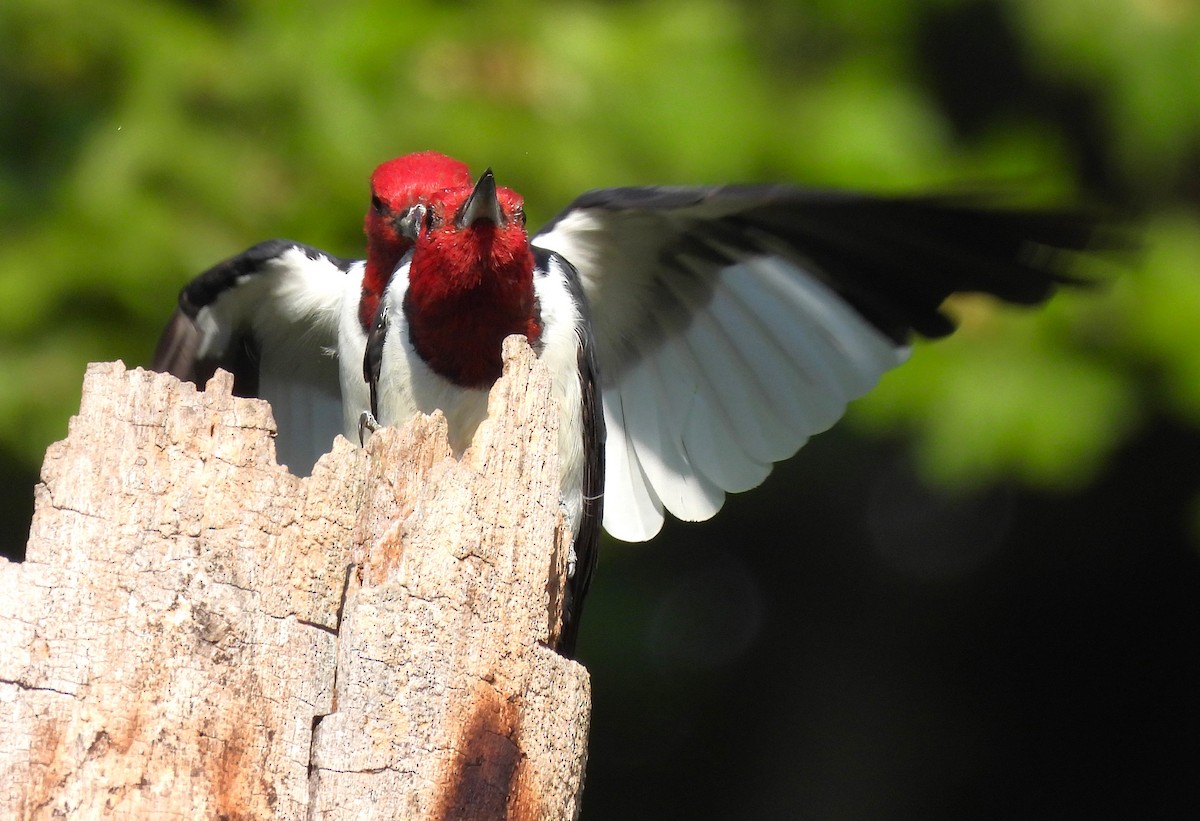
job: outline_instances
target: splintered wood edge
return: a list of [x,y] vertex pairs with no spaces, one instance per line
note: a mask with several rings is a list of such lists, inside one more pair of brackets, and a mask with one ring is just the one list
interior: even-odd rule
[[[155,812],[246,817],[355,817],[365,809],[412,818],[462,817],[461,806],[504,803],[514,818],[569,818],[578,813],[591,701],[586,671],[535,642],[521,650],[511,635],[546,626],[491,630],[507,638],[491,663],[479,651],[430,649],[437,658],[473,657],[466,687],[388,691],[411,677],[415,662],[398,657],[393,668],[377,661],[396,654],[396,637],[362,614],[364,569],[376,556],[363,543],[396,522],[362,512],[398,506],[369,481],[402,463],[379,464],[386,436],[365,451],[341,438],[305,480],[274,463],[274,422],[267,403],[232,396],[232,376],[219,372],[203,393],[168,376],[105,363],[89,365],[79,415],[72,420],[68,438],[47,450],[26,563],[0,565],[0,768],[0,817],[46,813]],[[367,709],[376,722],[400,694],[412,708],[392,726],[372,724],[374,748],[336,732],[339,723],[351,730]],[[541,368],[526,346],[505,345],[507,370]],[[436,738],[419,739],[420,717],[435,709],[445,716]],[[436,691],[467,694],[454,703],[422,704],[422,697]],[[374,675],[356,681],[342,665],[366,664],[375,659]],[[391,604],[407,594],[377,587],[367,593]],[[427,751],[423,761],[388,755],[401,748]],[[416,421],[444,441],[444,422]],[[323,769],[317,760],[337,758],[345,769]],[[472,764],[480,756],[497,761],[497,770]],[[541,502],[559,516],[555,500]]]

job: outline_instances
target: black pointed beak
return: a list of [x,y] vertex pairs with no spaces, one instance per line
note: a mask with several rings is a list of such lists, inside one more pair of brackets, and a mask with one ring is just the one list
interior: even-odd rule
[[479,179],[471,195],[460,211],[457,218],[457,224],[459,228],[464,228],[482,220],[489,220],[497,226],[503,226],[506,222],[497,195],[497,189],[492,171],[489,167]]

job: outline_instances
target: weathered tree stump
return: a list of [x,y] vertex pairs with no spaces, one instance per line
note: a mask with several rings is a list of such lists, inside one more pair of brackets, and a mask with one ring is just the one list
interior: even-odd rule
[[588,673],[547,648],[558,628],[567,540],[558,501],[556,430],[548,374],[522,341],[508,341],[504,376],[490,394],[490,416],[461,460],[453,458],[439,414],[375,434],[364,450],[340,438],[306,480],[275,464],[272,413],[264,402],[231,397],[231,377],[220,373],[203,393],[171,377],[111,364],[90,365],[68,438],[47,451],[25,564],[0,563],[0,818],[176,815],[185,818],[568,819],[579,811],[590,709]]

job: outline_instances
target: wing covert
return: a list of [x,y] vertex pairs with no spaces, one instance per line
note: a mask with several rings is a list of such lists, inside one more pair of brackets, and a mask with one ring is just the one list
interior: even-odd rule
[[202,387],[218,366],[235,374],[235,394],[270,400],[279,431],[276,443],[278,460],[299,474],[306,475],[342,429],[342,403],[336,350],[338,321],[345,293],[356,292],[358,280],[350,270],[362,264],[336,258],[308,246],[281,239],[259,244],[203,272],[181,290],[178,307],[161,336],[151,368],[171,373]]
[[877,198],[780,186],[731,186],[720,188],[634,188],[599,190],[583,195],[533,238],[533,244],[556,251],[574,264],[591,307],[608,431],[605,529],[630,542],[650,539],[661,527],[664,509],[685,520],[706,520],[720,508],[725,495],[761,484],[775,462],[789,457],[814,434],[825,430],[843,415],[848,402],[870,390],[885,371],[904,361],[912,333],[937,337],[954,329],[938,308],[955,291],[983,291],[1012,302],[1035,303],[1048,297],[1056,283],[1073,281],[1063,268],[1072,251],[1086,249],[1097,227],[1094,218],[1074,212],[994,209],[964,200],[929,198]]

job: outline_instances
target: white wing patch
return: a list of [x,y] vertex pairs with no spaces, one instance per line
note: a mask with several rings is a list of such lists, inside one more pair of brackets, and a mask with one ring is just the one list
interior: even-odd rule
[[[664,508],[680,519],[697,521],[712,517],[722,506],[726,492],[740,492],[762,483],[774,462],[791,457],[812,435],[828,429],[844,412],[848,402],[867,392],[885,371],[901,363],[907,354],[860,316],[827,286],[779,256],[757,256],[720,270],[706,306],[698,306],[683,331],[650,341],[638,352],[641,356],[604,390],[604,410],[608,428],[605,527],[614,537],[629,541],[649,540],[661,529]],[[703,275],[706,263],[696,260],[696,272]]]
[[621,393],[617,390],[603,394],[603,408],[607,432],[605,455],[604,512],[603,527],[614,537],[627,541],[644,541],[659,531],[663,522],[663,507],[658,495],[651,488],[638,460],[634,446],[626,427]]
[[317,458],[330,450],[334,437],[343,430],[343,410],[337,359],[331,352],[337,348],[337,329],[344,295],[356,295],[361,276],[361,262],[345,273],[327,257],[311,258],[302,248],[294,247],[269,260],[252,276],[245,276],[197,314],[196,323],[202,334],[200,357],[216,356],[228,349],[235,337],[249,330],[260,351],[259,395],[271,403],[278,429],[276,442],[277,460],[298,475],[308,475]]
[[320,456],[330,451],[334,439],[343,427],[342,397],[337,387],[337,362],[332,358],[326,357],[322,367],[313,367],[304,374],[287,374],[272,366],[264,356],[260,377],[259,395],[270,403],[278,430],[276,441],[276,458],[279,463],[288,467],[293,474],[307,477]]

